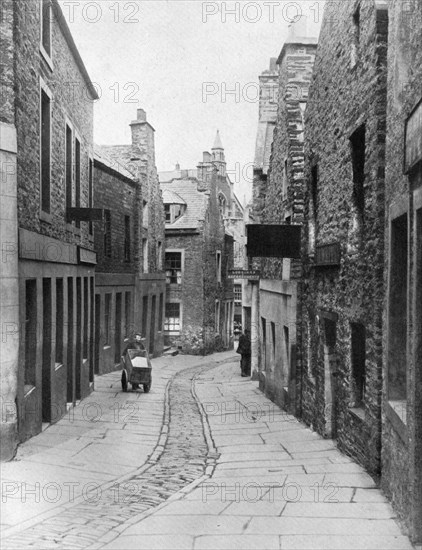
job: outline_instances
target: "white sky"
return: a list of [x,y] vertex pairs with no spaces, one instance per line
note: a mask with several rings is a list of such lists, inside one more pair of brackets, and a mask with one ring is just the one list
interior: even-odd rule
[[[208,2],[197,0],[96,0],[60,0],[68,24],[91,78],[102,94],[95,108],[95,142],[99,144],[130,144],[129,122],[136,118],[136,108],[143,108],[156,131],[156,163],[159,170],[171,170],[178,161],[182,168],[195,168],[202,157],[202,151],[211,149],[217,128],[221,135],[231,179],[235,182],[235,191],[241,200],[251,196],[251,170],[247,167],[253,162],[258,118],[257,86],[259,73],[268,68],[270,57],[278,57],[291,19],[301,12],[313,21],[322,17],[323,1],[305,0],[294,2],[279,0]],[[229,90],[238,89],[237,98],[232,94],[224,95],[224,86]],[[205,86],[215,94],[205,95]],[[238,15],[230,14],[229,10],[237,10]]]

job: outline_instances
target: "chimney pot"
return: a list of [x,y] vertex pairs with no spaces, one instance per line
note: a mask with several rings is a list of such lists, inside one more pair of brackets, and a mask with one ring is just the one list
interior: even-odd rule
[[140,108],[141,109],[137,109],[137,120],[142,122],[146,122],[147,119],[145,110]]
[[178,163],[176,163],[175,168],[175,170],[179,171],[180,169],[180,164]]

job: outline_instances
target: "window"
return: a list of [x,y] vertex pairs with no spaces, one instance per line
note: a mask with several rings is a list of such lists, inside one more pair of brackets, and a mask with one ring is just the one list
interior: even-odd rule
[[180,303],[166,303],[165,310],[165,319],[164,330],[169,333],[178,334],[180,333],[181,326],[180,317]]
[[55,359],[55,363],[58,365],[63,364],[63,345],[64,323],[64,302],[63,279],[56,279],[56,338]]
[[266,319],[262,317],[261,318],[261,325],[262,345],[261,351],[262,355],[262,365],[263,369],[266,369],[266,348],[267,344],[266,325]]
[[221,307],[220,302],[221,301],[217,300],[215,302],[215,329],[218,334],[220,330],[220,317]]
[[284,164],[283,176],[282,187],[282,198],[285,199],[287,198],[288,180],[288,163],[287,159],[285,159]]
[[390,268],[389,279],[388,308],[388,354],[387,358],[388,370],[388,400],[395,402],[405,401],[407,396],[407,377],[406,373],[407,365],[407,304],[408,282],[408,215],[404,214],[393,220],[391,224],[390,258],[389,264]]
[[124,242],[124,259],[126,262],[130,262],[131,258],[131,233],[130,220],[130,216],[125,216],[124,218],[125,224],[124,222],[125,227]]
[[354,30],[355,38],[355,42],[358,46],[359,45],[360,39],[360,13],[361,7],[359,3],[356,10],[353,15]]
[[158,328],[158,332],[161,332],[163,329],[163,317],[164,299],[164,295],[162,292],[160,295],[159,303]]
[[163,266],[163,261],[162,263],[163,257],[163,249],[162,242],[160,241],[158,241],[157,248],[157,268],[160,272],[162,270]]
[[182,284],[182,252],[165,252],[165,260],[166,280],[167,284]]
[[363,241],[363,235],[362,235],[364,216],[364,210],[365,206],[364,201],[365,160],[365,125],[363,125],[354,132],[350,138],[353,176],[353,189],[351,209],[349,223],[349,232],[348,236],[347,249],[349,253],[354,254],[358,253],[360,246]]
[[107,257],[111,257],[112,253],[111,232],[111,213],[109,210],[105,210],[104,213],[104,256]]
[[142,239],[142,244],[143,264],[143,273],[148,273],[149,264],[148,263],[148,240],[146,239]]
[[70,127],[66,124],[66,168],[65,166],[66,172],[65,176],[66,180],[66,208],[72,207],[72,173],[73,163],[72,159],[73,155],[73,150],[72,131]]
[[112,298],[111,294],[107,293],[105,296],[104,322],[104,346],[109,346],[110,344],[111,321],[111,298]]
[[42,0],[41,3],[42,16],[41,17],[41,41],[42,47],[47,55],[51,58],[51,0]]
[[149,209],[148,202],[144,201],[143,202],[143,212],[142,221],[143,227],[145,227],[147,228],[149,224]]
[[[89,191],[88,204],[89,208],[93,208],[93,162],[91,158],[89,160],[89,180],[88,184],[89,188],[88,193]],[[93,223],[89,221],[89,234],[93,236]]]
[[26,299],[25,302],[25,349],[24,382],[25,387],[24,392],[26,395],[36,384],[36,361],[33,359],[36,357],[37,335],[37,280],[27,280],[25,284]]
[[131,292],[126,292],[125,295],[125,336],[129,336],[131,329]]
[[365,155],[366,145],[365,140],[366,130],[366,126],[362,125],[354,132],[350,138],[352,156],[353,178],[353,196],[354,202],[360,213],[363,214],[364,208],[364,191],[365,169]]
[[[76,207],[81,207],[81,148],[80,141],[75,137],[75,203]],[[76,227],[80,228],[80,221],[76,220]]]
[[186,205],[180,204],[166,204],[164,205],[165,211],[165,219],[166,223],[173,223],[183,215],[185,211],[186,207]]
[[46,213],[50,213],[50,206],[51,200],[50,196],[51,178],[51,103],[50,98],[46,91],[42,88],[41,93],[41,164],[41,210]]
[[227,203],[226,199],[223,194],[220,193],[218,199],[219,204],[219,208],[220,212],[223,217],[226,215],[227,205]]
[[217,283],[220,284],[221,284],[222,279],[221,258],[221,251],[217,251],[216,254],[216,275]]
[[351,68],[355,67],[357,63],[359,55],[360,34],[361,30],[360,27],[361,13],[360,15],[361,7],[359,3],[353,15],[353,40],[351,48]]
[[361,407],[364,401],[366,378],[366,333],[364,325],[356,323],[351,323],[351,356],[352,378],[353,383],[352,390],[352,407]]
[[234,287],[234,300],[236,305],[241,305],[242,301],[242,285],[240,284],[235,284]]

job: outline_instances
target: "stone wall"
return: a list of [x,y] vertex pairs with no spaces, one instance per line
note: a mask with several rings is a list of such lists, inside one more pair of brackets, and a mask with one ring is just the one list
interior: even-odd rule
[[[16,121],[18,144],[18,214],[20,227],[59,239],[68,243],[77,243],[86,248],[94,248],[88,233],[88,223],[82,221],[80,233],[74,225],[66,224],[65,213],[65,143],[66,135],[65,126],[68,119],[79,135],[81,146],[81,207],[88,206],[88,181],[89,159],[93,154],[92,146],[93,136],[93,107],[94,99],[61,27],[63,15],[54,3],[52,11],[51,29],[52,43],[52,69],[40,51],[40,11],[38,2],[14,2],[15,17],[14,21]],[[51,217],[40,219],[40,78],[46,84],[52,93],[51,104]]]
[[[141,204],[139,184],[133,180],[120,176],[96,160],[94,166],[94,204],[96,208],[110,209],[111,215],[111,258],[104,255],[104,234],[102,228],[98,228],[95,232],[95,248],[97,255],[96,272],[131,273],[137,272],[137,264],[139,252],[139,239],[135,231],[135,227],[139,222],[139,216],[141,209]],[[130,217],[130,258],[127,262],[125,256],[125,215]]]
[[[422,415],[421,404],[422,378],[420,345],[422,319],[417,290],[421,284],[420,250],[422,243],[416,231],[415,215],[417,194],[422,188],[422,169],[420,165],[411,174],[405,175],[403,171],[405,122],[410,113],[422,97],[422,5],[415,0],[407,2],[392,0],[389,7],[388,95],[386,180],[385,184],[387,213],[385,228],[385,282],[387,288],[390,260],[390,227],[396,206],[401,204],[408,217],[410,240],[409,254],[408,321],[407,335],[408,351],[406,355],[407,400],[401,404],[406,413],[406,421],[393,409],[389,400],[388,381],[391,362],[388,337],[389,327],[388,319],[401,313],[390,306],[389,296],[386,292],[384,315],[384,362],[385,370],[383,395],[382,474],[382,486],[415,542],[422,542],[422,467],[421,463],[422,443]],[[417,254],[419,247],[419,261]]]
[[[317,52],[305,120],[306,191],[303,251],[305,263],[304,339],[303,419],[321,434],[336,437],[340,448],[363,464],[371,473],[378,474],[380,469],[381,417],[380,401],[382,370],[382,311],[384,291],[383,265],[386,104],[386,62],[388,17],[385,4],[367,0],[360,3],[360,15],[356,11],[358,3],[351,1],[327,2]],[[356,391],[351,362],[351,322],[364,325],[366,332],[366,386],[362,405],[355,402]],[[359,205],[354,184],[350,137],[362,124],[366,124],[365,145],[365,165],[363,186],[364,206]],[[340,243],[341,263],[325,267],[316,266],[314,247],[334,243]],[[316,165],[318,171],[315,193],[311,190],[312,170]]]
[[[278,83],[278,109],[272,144],[268,174],[259,167],[255,169],[254,211],[259,217],[253,221],[265,224],[299,224],[303,223],[304,183],[304,115],[316,52],[316,39],[306,39],[306,44],[291,37],[284,45],[278,61],[279,72]],[[301,278],[301,262],[293,260],[281,259],[255,259],[254,264],[261,271],[261,279],[259,325],[261,343],[260,350],[260,386],[270,398],[293,413],[300,415],[301,353],[301,304],[297,281]],[[274,280],[287,281],[282,290],[268,292],[263,289]],[[262,116],[268,116],[267,110],[261,108]],[[266,155],[257,151],[257,157]]]
[[166,302],[178,302],[182,304],[182,335],[170,337],[170,341],[177,346],[182,346],[183,351],[190,353],[203,353],[204,299],[204,267],[202,261],[204,242],[202,230],[188,234],[180,235],[176,231],[166,234],[166,250],[172,250],[183,251],[183,272],[181,285],[167,285]]

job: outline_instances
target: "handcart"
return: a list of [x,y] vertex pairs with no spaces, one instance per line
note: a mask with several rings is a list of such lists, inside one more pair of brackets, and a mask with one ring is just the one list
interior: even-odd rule
[[132,349],[128,349],[124,356],[121,357],[122,363],[122,372],[121,383],[123,392],[127,392],[129,382],[132,386],[132,389],[137,390],[141,384],[145,393],[149,393],[152,382],[152,365],[147,350]]

